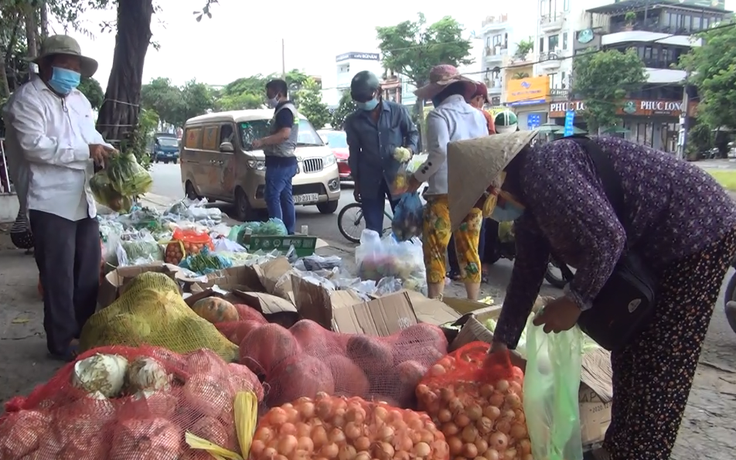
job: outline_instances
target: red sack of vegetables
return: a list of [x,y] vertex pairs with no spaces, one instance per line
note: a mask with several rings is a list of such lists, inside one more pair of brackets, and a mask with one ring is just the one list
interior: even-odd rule
[[292,403],[273,408],[265,414],[258,424],[253,440],[249,460],[285,459],[289,460],[334,459],[369,460],[449,460],[449,449],[443,435],[426,414],[392,407],[382,403],[370,402],[357,397],[352,398],[336,397],[321,393],[314,398],[300,398]]
[[5,405],[6,414],[0,419],[0,458],[4,460],[107,460],[203,458],[185,444],[185,433],[190,432],[230,450],[239,451],[232,402],[239,391],[253,391],[260,401],[263,397],[263,388],[253,373],[244,366],[226,363],[213,352],[205,349],[182,355],[161,348],[112,346],[90,350],[59,370],[47,383],[38,387],[27,396],[14,398]]
[[267,400],[269,405],[286,403],[302,396],[313,397],[319,391],[351,397],[356,396],[378,401],[386,401],[403,408],[416,408],[415,389],[430,366],[447,353],[447,341],[442,331],[434,326],[423,324],[411,326],[389,337],[380,337],[361,334],[343,334],[330,331],[309,320],[301,320],[287,330],[271,324],[269,331],[259,329],[253,332],[240,344],[241,362],[263,377],[269,388]]
[[425,410],[443,432],[448,443],[452,458],[472,460],[479,457],[489,459],[510,459],[533,460],[522,402],[523,371],[512,365],[507,354],[488,356],[489,344],[474,341],[435,363],[416,389],[420,409]]

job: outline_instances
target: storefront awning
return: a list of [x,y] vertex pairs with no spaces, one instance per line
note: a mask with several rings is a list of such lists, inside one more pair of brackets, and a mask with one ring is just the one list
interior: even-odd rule
[[721,13],[725,12],[724,8],[709,6],[707,1],[688,1],[682,2],[678,0],[661,0],[657,1],[637,0],[625,0],[586,10],[588,13],[592,13],[604,15],[619,15],[624,14],[629,11],[638,11],[646,9],[652,10],[659,8],[671,8],[675,7],[707,12]]

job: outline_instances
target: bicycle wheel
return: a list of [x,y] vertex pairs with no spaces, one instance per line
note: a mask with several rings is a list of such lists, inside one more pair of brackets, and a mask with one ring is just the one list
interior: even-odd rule
[[338,228],[341,234],[349,241],[353,243],[359,243],[362,232],[366,227],[362,209],[360,203],[352,203],[342,208],[338,215]]

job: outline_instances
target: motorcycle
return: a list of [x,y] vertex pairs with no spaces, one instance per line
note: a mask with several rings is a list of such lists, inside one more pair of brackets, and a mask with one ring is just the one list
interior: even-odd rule
[[[513,231],[513,223],[499,223],[489,219],[487,223],[485,246],[483,261],[487,264],[492,264],[502,258],[514,261],[516,254],[516,246]],[[573,279],[574,274],[568,266],[558,261],[555,257],[551,257],[549,263],[545,276],[545,280],[554,287],[561,289]],[[736,289],[736,283],[733,288]]]
[[[723,302],[724,302],[726,317],[731,328],[736,333],[736,272],[731,277],[726,288]],[[736,257],[731,263],[732,268],[736,268]]]

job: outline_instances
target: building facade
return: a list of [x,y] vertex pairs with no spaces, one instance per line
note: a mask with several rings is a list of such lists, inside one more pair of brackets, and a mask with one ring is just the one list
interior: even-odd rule
[[[647,81],[640,91],[628,94],[622,106],[617,109],[624,137],[641,144],[669,152],[676,152],[682,117],[694,116],[697,103],[696,99],[685,102],[683,96],[686,72],[675,68],[679,62],[680,56],[690,51],[691,47],[701,46],[701,39],[694,39],[692,35],[711,27],[721,21],[726,13],[724,3],[693,0],[663,0],[657,1],[628,0],[613,2],[587,10],[579,29],[574,31],[572,47],[574,54],[595,50],[620,50],[635,49],[645,65]],[[552,97],[549,113],[550,119],[561,125],[567,110],[584,111],[585,100],[567,91],[563,91]]]
[[343,94],[349,90],[351,80],[356,73],[366,70],[373,72],[380,77],[383,72],[380,60],[380,54],[376,52],[347,52],[336,56],[334,73],[327,73],[323,76],[323,85],[322,98],[324,103],[330,108],[336,108]]

